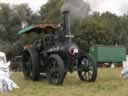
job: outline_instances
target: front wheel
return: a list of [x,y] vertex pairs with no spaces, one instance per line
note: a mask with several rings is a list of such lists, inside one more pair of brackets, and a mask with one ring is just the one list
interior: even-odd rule
[[95,82],[97,75],[97,65],[95,61],[92,56],[88,54],[85,54],[81,56],[80,57],[78,61],[78,75],[80,79],[80,80],[85,81],[91,82]]
[[65,77],[66,71],[65,73],[64,63],[60,56],[58,55],[51,55],[48,60],[49,60],[49,61],[48,65],[49,63],[47,77],[48,77],[48,81],[50,84],[57,85],[62,85]]

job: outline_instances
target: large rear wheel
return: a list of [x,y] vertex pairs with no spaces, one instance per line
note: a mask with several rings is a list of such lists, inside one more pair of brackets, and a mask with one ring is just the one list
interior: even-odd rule
[[78,61],[79,61],[78,64],[79,62],[78,67],[78,73],[80,80],[84,81],[93,82],[96,80],[97,74],[97,65],[95,61],[92,56],[88,54],[85,54],[81,56]]
[[39,57],[40,59],[39,55],[38,51],[37,51],[34,49],[32,49],[31,58],[32,56],[32,80],[34,81],[38,81],[40,77],[40,71],[39,67],[40,63],[40,60]]
[[40,60],[39,62],[39,57],[38,53],[34,50],[28,50],[30,51],[26,51],[24,52],[22,58],[23,58],[22,62],[23,60],[22,65],[23,63],[23,73],[25,78],[28,79],[33,79],[31,80],[35,81],[39,80],[40,73],[39,66]]

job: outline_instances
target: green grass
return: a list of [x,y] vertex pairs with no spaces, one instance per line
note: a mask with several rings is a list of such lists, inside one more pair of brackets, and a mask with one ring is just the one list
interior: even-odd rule
[[94,83],[81,82],[78,77],[76,73],[72,74],[68,74],[65,79],[63,86],[57,86],[49,85],[47,82],[47,80],[42,80],[38,82],[32,82],[31,80],[25,81],[27,80],[24,80],[22,73],[14,73],[13,77],[12,77],[14,81],[18,84],[20,88],[8,93],[4,94],[0,94],[0,96],[128,96],[128,80],[124,79],[126,80],[120,78],[120,73],[121,69],[99,69],[98,72],[98,77],[96,82]]

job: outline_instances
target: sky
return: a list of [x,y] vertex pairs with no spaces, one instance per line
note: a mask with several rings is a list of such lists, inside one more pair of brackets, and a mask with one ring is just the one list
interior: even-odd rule
[[[92,10],[91,12],[98,11],[98,12],[103,13],[107,11],[108,11],[115,14],[120,15],[124,15],[122,14],[128,13],[128,0],[83,0],[89,3],[91,7],[91,11]],[[3,2],[13,4],[28,3],[31,8],[35,11],[39,10],[39,9],[41,5],[46,3],[48,1],[46,0],[0,0],[0,2]]]
[[122,15],[128,13],[128,0],[84,0],[90,4],[91,8],[92,11],[90,12],[99,11],[97,12],[103,13],[107,11],[108,11],[115,14],[120,15]]
[[47,2],[47,0],[0,0],[0,3],[5,3],[14,4],[18,4],[25,3],[29,4],[29,5],[33,10],[35,12],[40,9],[40,5],[41,6]]

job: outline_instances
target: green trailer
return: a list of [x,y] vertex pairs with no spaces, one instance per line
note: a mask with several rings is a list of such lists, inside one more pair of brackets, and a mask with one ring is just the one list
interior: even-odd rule
[[103,63],[101,64],[106,63],[116,63],[121,64],[123,60],[124,62],[126,59],[126,48],[122,46],[108,46],[96,45],[98,46],[94,46],[89,49],[89,53],[92,55],[98,64]]

